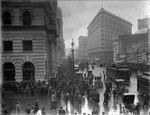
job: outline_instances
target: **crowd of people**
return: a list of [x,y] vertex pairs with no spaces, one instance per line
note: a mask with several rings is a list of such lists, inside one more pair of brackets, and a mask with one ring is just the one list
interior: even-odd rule
[[[77,75],[69,68],[60,67],[58,72],[57,77],[52,77],[51,79],[42,81],[29,81],[23,82],[25,81],[19,82],[11,82],[3,83],[2,86],[2,95],[5,96],[6,91],[10,91],[18,95],[25,96],[29,96],[33,97],[38,96],[48,96],[50,97],[52,102],[51,106],[51,110],[53,109],[57,109],[57,105],[56,101],[58,101],[62,98],[63,98],[66,105],[67,106],[69,100],[72,105],[76,105],[80,110],[82,105],[81,105],[86,95],[88,97],[86,98],[90,101],[98,104],[100,101],[100,95],[96,88],[94,87],[92,82],[93,76],[82,77]],[[111,94],[113,96],[114,101],[118,96],[118,91],[116,87],[113,87],[112,83],[106,76],[106,74],[104,70],[103,72],[103,78],[105,86],[104,99],[103,104],[108,106],[108,102],[111,98]],[[40,114],[38,115],[46,115],[45,108],[39,108],[39,102],[40,101],[36,100],[33,107],[29,104],[26,109],[26,114],[29,115],[33,115],[39,111],[40,109]],[[80,63],[78,67],[82,70],[86,69],[88,71],[89,67],[88,63]],[[6,115],[8,114],[7,107],[6,109],[6,105],[3,101],[2,106],[2,112]],[[20,108],[19,101],[17,101],[16,106],[16,113],[19,114],[20,112]],[[59,111],[59,115],[65,115],[67,111],[65,111],[62,106]],[[92,115],[98,115],[98,111],[94,108],[91,114]],[[83,114],[86,115],[86,113]]]
[[49,91],[50,82],[49,82],[45,80],[43,81],[28,81],[16,82],[18,81],[12,82],[7,82],[2,84],[2,95],[5,96],[5,92],[9,92],[8,91],[12,92],[16,94],[18,94],[22,96],[32,96],[32,97],[36,95],[43,96],[47,96],[50,92],[49,93],[50,89]]

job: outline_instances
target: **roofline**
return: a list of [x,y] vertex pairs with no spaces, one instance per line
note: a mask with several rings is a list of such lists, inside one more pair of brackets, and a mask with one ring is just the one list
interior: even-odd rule
[[134,25],[130,22],[112,13],[108,11],[103,8],[101,8],[94,18],[88,26],[87,29],[88,29],[90,25],[91,27],[91,25],[98,16],[100,13],[107,13],[109,15],[113,16],[113,17],[125,22],[131,25],[131,26]]

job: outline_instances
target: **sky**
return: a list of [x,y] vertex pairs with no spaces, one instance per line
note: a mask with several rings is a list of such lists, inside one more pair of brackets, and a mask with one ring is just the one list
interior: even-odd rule
[[106,10],[110,12],[127,20],[133,24],[132,29],[132,33],[135,33],[137,30],[137,19],[139,19],[143,18],[147,15],[150,15],[150,7],[148,0],[124,0],[110,0],[112,1],[106,0],[102,0],[104,1],[98,0],[58,0],[58,6],[62,9],[63,21],[63,35],[65,42],[65,44],[66,48],[70,48],[72,39],[73,39],[75,43],[75,47],[79,46],[78,45],[78,40],[79,36],[87,36],[88,32],[87,33],[87,28],[90,23],[94,18],[98,12],[102,7]]

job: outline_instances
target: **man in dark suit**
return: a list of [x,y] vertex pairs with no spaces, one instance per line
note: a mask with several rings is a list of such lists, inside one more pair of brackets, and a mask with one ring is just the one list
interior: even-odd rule
[[59,115],[65,115],[65,110],[61,107],[59,111]]

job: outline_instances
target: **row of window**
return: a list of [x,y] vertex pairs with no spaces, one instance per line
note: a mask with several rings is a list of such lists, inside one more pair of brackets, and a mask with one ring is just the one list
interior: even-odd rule
[[[23,45],[23,51],[32,51],[32,40],[24,40],[22,41]],[[13,42],[11,41],[3,41],[3,51],[13,51]]]
[[[12,17],[13,17],[11,13],[8,11],[4,11],[2,15],[3,26],[4,25],[12,25]],[[31,19],[32,17],[30,12],[28,11],[24,11],[22,14],[22,21],[23,25],[29,26],[30,24],[31,26]]]

